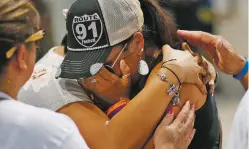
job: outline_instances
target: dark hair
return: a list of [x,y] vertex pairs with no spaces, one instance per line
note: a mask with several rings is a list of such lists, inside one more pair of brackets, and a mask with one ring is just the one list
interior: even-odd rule
[[[174,18],[173,17],[170,13],[166,11],[157,0],[140,0],[140,2],[144,17],[144,27],[143,25],[142,33],[144,37],[144,41],[145,45],[144,46],[145,50],[148,48],[158,49],[159,50],[161,49],[163,45],[167,44],[174,48],[178,48],[177,37],[177,30]],[[143,88],[146,82],[148,75],[142,77],[137,85],[134,85],[132,88],[133,94],[132,92],[132,97],[134,97]],[[152,58],[152,62],[149,67],[152,68],[159,62],[163,59],[161,54],[156,60]]]
[[144,36],[145,42],[145,49],[148,47],[155,47],[161,48],[164,44],[168,44],[173,47],[176,47],[177,36],[176,32],[177,32],[175,21],[171,14],[164,9],[157,0],[140,0],[141,6],[144,16],[144,24],[142,32]]
[[19,44],[21,43],[32,34],[34,33],[35,27],[38,27],[38,23],[34,17],[36,17],[38,13],[37,11],[31,3],[26,0],[1,0],[0,3],[0,49],[1,47],[0,54],[0,73],[2,73],[4,67],[8,64],[9,60],[6,57],[5,53],[14,46]]
[[63,38],[62,42],[61,43],[62,46],[64,46],[64,52],[67,53],[68,52],[67,45],[67,33]]

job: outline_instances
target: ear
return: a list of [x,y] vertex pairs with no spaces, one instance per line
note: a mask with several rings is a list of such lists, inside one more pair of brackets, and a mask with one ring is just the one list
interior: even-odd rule
[[138,54],[139,56],[143,53],[142,49],[143,51],[144,45],[144,38],[142,33],[141,32],[137,32],[133,35],[133,39],[132,44],[134,47],[134,49],[138,50]]
[[28,68],[27,64],[28,54],[29,54],[26,48],[26,46],[24,46],[23,44],[19,46],[17,51],[16,62],[18,68],[22,70],[26,70]]

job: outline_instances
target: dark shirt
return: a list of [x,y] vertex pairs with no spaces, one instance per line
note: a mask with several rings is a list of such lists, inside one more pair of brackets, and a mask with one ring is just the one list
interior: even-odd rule
[[218,112],[216,103],[215,98],[215,96],[208,95],[206,102],[203,107],[196,112],[196,116],[195,125],[196,133],[193,140],[190,145],[188,149],[218,149],[219,143],[220,128],[219,121]]

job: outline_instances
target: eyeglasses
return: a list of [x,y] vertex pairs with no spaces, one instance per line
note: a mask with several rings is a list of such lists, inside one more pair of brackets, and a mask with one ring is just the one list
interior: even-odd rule
[[[28,37],[24,42],[24,43],[28,43],[33,42],[40,40],[44,38],[44,34],[45,34],[44,30],[41,30],[37,32]],[[6,58],[9,59],[12,57],[17,49],[17,47],[15,46],[13,47],[6,52]]]
[[127,46],[129,44],[126,43],[120,52],[116,59],[111,66],[107,64],[104,64],[104,66],[109,72],[114,73],[115,73],[114,67],[121,55]]

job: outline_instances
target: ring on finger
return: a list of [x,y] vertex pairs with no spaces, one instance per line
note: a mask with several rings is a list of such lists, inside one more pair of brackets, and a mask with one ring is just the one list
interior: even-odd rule
[[130,76],[132,74],[130,73],[127,74],[122,76],[125,77]]

